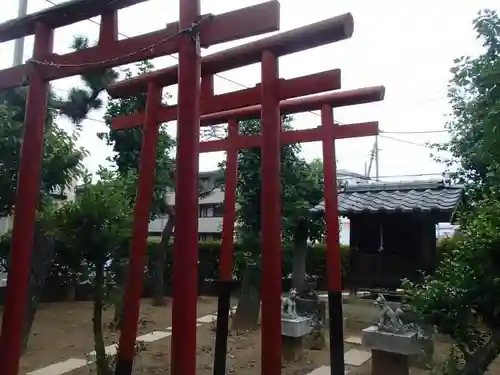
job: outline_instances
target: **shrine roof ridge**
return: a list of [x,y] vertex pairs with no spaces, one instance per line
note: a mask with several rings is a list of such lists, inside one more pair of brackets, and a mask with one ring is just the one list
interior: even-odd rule
[[53,29],[65,26],[97,16],[108,10],[119,10],[137,4],[148,1],[149,0],[71,0],[31,14],[21,18],[17,18],[9,20],[0,24],[0,42],[4,42],[20,38],[34,34],[35,30],[36,24],[40,22],[46,26]]
[[[411,181],[380,183],[366,183],[347,186],[344,191],[338,193],[338,206],[339,214],[345,216],[364,213],[443,213],[453,215],[462,200],[464,188],[462,185],[449,185],[435,179],[434,181]],[[310,210],[314,212],[321,212],[325,210],[324,201]]]
[[[354,30],[354,21],[351,12],[340,15],[294,29],[282,32],[205,56],[201,60],[202,75],[212,75],[260,62],[263,50],[269,50],[278,57],[325,45],[350,38]],[[125,97],[141,92],[146,92],[149,81],[163,87],[175,85],[178,79],[178,66],[175,65],[112,84],[107,89],[110,96],[114,98]]]
[[425,190],[432,189],[463,189],[463,185],[450,185],[439,179],[434,179],[432,180],[399,181],[393,182],[378,182],[364,183],[348,185],[345,190],[346,193],[359,192],[368,192],[391,191]]

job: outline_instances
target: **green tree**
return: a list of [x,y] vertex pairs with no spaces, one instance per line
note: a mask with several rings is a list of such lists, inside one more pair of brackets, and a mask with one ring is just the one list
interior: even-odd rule
[[[168,191],[175,191],[175,160],[171,155],[176,141],[168,134],[165,124],[159,127],[157,146],[157,161],[155,174],[154,197],[150,218],[152,220],[160,216],[168,215],[168,219],[162,231],[161,240],[152,256],[151,269],[152,304],[158,306],[165,305],[163,272],[169,243],[172,236],[175,224],[175,207],[166,202],[166,195]],[[131,114],[145,109],[147,96],[144,92],[130,97],[111,100],[109,99],[106,112],[106,120],[109,131],[98,135],[109,145],[113,147],[114,155],[110,160],[116,167],[118,172],[121,176],[128,176],[128,180],[133,182],[135,187],[135,182],[139,173],[139,165],[143,130],[142,127],[116,131],[111,130],[111,118],[118,116]],[[146,61],[136,65],[139,74],[147,73],[153,70],[153,65]],[[211,193],[213,188],[206,190],[200,188],[199,197],[203,198]],[[127,79],[133,78],[133,73],[128,69],[124,74]],[[132,205],[135,200],[135,190],[130,201]],[[168,100],[168,95],[163,99]]]
[[452,106],[452,115],[447,125],[450,136],[450,141],[443,144],[435,145],[438,151],[445,151],[452,156],[437,158],[457,171],[456,181],[466,184],[469,196],[473,199],[480,197],[482,191],[488,187],[499,183],[500,169],[500,130],[498,126],[500,122],[500,88],[498,84],[500,80],[500,19],[498,13],[492,10],[482,10],[473,22],[473,26],[478,38],[482,43],[482,53],[477,57],[465,56],[455,59],[455,66],[450,70],[453,75],[449,85],[448,97]]
[[[82,148],[77,147],[78,131],[70,135],[55,123],[56,116],[61,115],[69,117],[77,126],[77,131],[82,120],[90,110],[99,108],[102,104],[98,97],[105,86],[117,77],[113,70],[108,70],[88,73],[82,77],[86,87],[82,89],[72,89],[67,98],[58,97],[53,90],[49,91],[47,104],[48,108],[44,129],[44,149],[40,187],[39,210],[50,208],[50,201],[55,197],[64,199],[64,187],[72,185],[86,174],[82,161],[88,153]],[[11,215],[15,205],[17,182],[27,95],[27,87],[21,87],[0,92],[0,155],[2,159],[0,174],[0,197],[1,201],[0,214],[3,217]],[[23,349],[25,349],[31,326],[45,282],[50,270],[52,275],[57,275],[58,279],[72,280],[72,270],[79,267],[81,263],[80,255],[64,252],[51,232],[49,220],[43,220],[39,218],[35,229],[29,294],[23,343]],[[75,38],[73,49],[82,49],[88,47],[88,41],[84,38]],[[2,254],[4,267],[8,267],[9,250]],[[10,234],[5,237],[10,243]]]
[[484,194],[482,199],[476,202],[475,206],[460,218],[461,235],[455,243],[455,248],[445,254],[434,275],[427,277],[422,285],[408,282],[404,284],[412,306],[423,321],[436,327],[439,332],[450,336],[454,341],[461,354],[463,362],[457,375],[480,375],[485,373],[491,363],[500,353],[500,260],[499,250],[500,240],[500,190],[496,188]]
[[[281,146],[282,227],[283,243],[292,245],[294,249],[294,258],[292,275],[294,286],[301,292],[305,290],[305,263],[307,255],[307,240],[321,240],[323,233],[323,221],[311,217],[308,210],[321,201],[323,196],[322,175],[315,164],[309,164],[299,156],[301,148],[299,144]],[[240,329],[254,327],[257,323],[259,305],[258,286],[258,277],[253,275],[258,273],[258,267],[260,256],[261,208],[261,148],[253,148],[239,151],[238,158],[237,216],[238,224],[237,233],[239,241],[242,245],[242,250],[247,258],[247,263],[243,278],[242,296],[234,322],[235,328]],[[240,122],[240,133],[246,135],[260,135],[260,121],[256,120]],[[283,123],[284,130],[290,130],[292,126],[290,117],[285,117]],[[253,282],[252,287],[247,284]]]
[[438,146],[438,150],[450,152],[451,158],[439,159],[458,170],[456,180],[467,185],[467,204],[460,216],[460,235],[450,243],[434,274],[425,278],[424,284],[404,283],[414,310],[426,321],[453,339],[462,357],[457,364],[455,352],[450,354],[449,366],[443,366],[445,374],[454,369],[458,375],[482,375],[500,352],[500,331],[498,310],[500,312],[500,281],[498,277],[500,264],[498,253],[500,241],[500,155],[498,151],[500,144],[500,85],[500,19],[497,13],[491,10],[482,10],[472,23],[479,39],[482,43],[482,54],[475,57],[462,57],[456,60],[449,88],[449,97],[453,110],[452,116],[447,125],[451,137],[450,141]]
[[[161,306],[165,304],[163,272],[169,242],[174,229],[175,217],[174,208],[166,203],[166,189],[172,190],[174,186],[174,161],[170,154],[175,143],[172,137],[168,134],[165,126],[160,126],[157,145],[154,198],[151,210],[150,221],[161,215],[168,215],[169,219],[163,229],[161,241],[153,255],[154,259],[151,263],[152,279],[153,305]],[[122,177],[127,176],[129,181],[136,185],[139,169],[142,137],[143,131],[142,127],[116,131],[111,130],[111,119],[118,116],[131,114],[145,109],[147,96],[144,92],[131,97],[109,100],[106,110],[106,122],[110,131],[98,134],[108,145],[113,147],[114,155],[109,160],[115,165],[118,172]],[[152,71],[153,66],[150,62],[146,61],[136,64],[139,75]],[[130,197],[130,204],[133,205],[135,201],[135,189],[132,189]],[[128,69],[125,73],[125,79],[133,78],[133,73]]]
[[[87,153],[84,149],[76,146],[77,139],[75,135],[69,135],[49,118],[45,126],[44,153],[42,161],[41,192],[45,196],[58,192],[61,196],[65,187],[84,174],[83,160]],[[23,123],[14,119],[17,109],[8,104],[0,105],[0,156],[2,160],[0,167],[0,197],[2,202],[0,215],[6,216],[11,214],[15,204],[18,173],[23,132]]]
[[[85,150],[76,147],[76,137],[69,135],[53,121],[53,114],[49,113],[44,130],[44,153],[42,163],[42,172],[40,186],[40,208],[47,208],[53,195],[63,196],[64,187],[70,184],[84,172],[82,161],[86,154]],[[12,215],[15,207],[18,173],[23,132],[23,123],[16,118],[20,109],[5,101],[0,106],[0,156],[2,160],[0,168],[0,195],[1,201],[0,214],[3,218]],[[31,274],[28,301],[28,308],[22,344],[25,351],[30,331],[46,278],[58,263],[54,263],[55,242],[47,225],[47,220],[38,220],[35,229],[32,256]],[[2,248],[6,252],[1,254],[3,267],[8,272],[8,259],[10,255],[10,246]],[[10,244],[10,234],[6,234],[7,238]]]
[[106,356],[103,335],[103,323],[102,312],[109,299],[116,280],[112,267],[113,262],[126,256],[123,252],[124,244],[128,243],[131,234],[132,210],[130,203],[128,184],[118,177],[105,171],[100,171],[101,180],[94,184],[88,183],[81,188],[79,197],[76,201],[65,204],[55,212],[54,223],[57,237],[63,242],[65,246],[77,254],[81,254],[84,261],[89,268],[93,287],[93,327],[94,343],[96,354],[96,366],[98,375],[108,375],[110,371],[110,364]]

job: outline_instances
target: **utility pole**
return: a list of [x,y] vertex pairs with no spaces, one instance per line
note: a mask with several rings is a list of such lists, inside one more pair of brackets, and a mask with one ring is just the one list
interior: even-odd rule
[[[20,38],[15,41],[14,53],[13,62],[13,66],[22,64],[23,60],[24,50],[24,43],[25,39],[24,38]],[[26,17],[27,13],[28,0],[19,0],[18,5],[18,18]]]

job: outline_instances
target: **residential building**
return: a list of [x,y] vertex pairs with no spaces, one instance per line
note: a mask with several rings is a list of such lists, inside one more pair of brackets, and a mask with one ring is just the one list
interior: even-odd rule
[[[199,172],[200,180],[200,186],[203,191],[210,192],[199,200],[198,224],[200,241],[217,240],[221,239],[223,213],[224,209],[224,192],[218,185],[225,175],[219,170]],[[346,183],[350,185],[369,182],[370,179],[366,176],[345,170],[340,169],[336,172],[340,183]],[[163,228],[168,220],[168,216],[163,216],[151,221],[149,225],[149,236],[153,238],[160,237]],[[341,228],[340,240],[342,244],[347,244],[349,239],[349,220],[341,219]],[[12,221],[11,217],[0,218],[0,234],[7,232],[12,226]],[[65,201],[73,201],[75,197],[76,183],[71,186],[64,189]],[[169,192],[167,196],[167,200],[170,204],[174,204],[175,200],[175,192]]]
[[[199,216],[198,220],[199,236],[199,241],[216,240],[221,238],[222,225],[224,205],[224,193],[221,188],[217,187],[219,181],[224,177],[220,170],[200,172],[200,185],[203,191],[212,191],[207,195],[199,200]],[[366,176],[345,170],[339,169],[337,172],[339,183],[346,183],[349,185],[369,182],[370,179]],[[149,233],[150,237],[157,237],[161,236],[161,232],[168,219],[168,215],[152,221],[149,226]],[[348,244],[349,236],[349,224],[348,220],[341,219],[342,229],[340,238],[342,243]],[[169,204],[175,202],[175,192],[170,192],[167,197]]]
[[[76,180],[69,185],[70,186],[56,188],[51,194],[58,202],[72,201],[75,200],[75,193],[77,186]],[[0,218],[0,235],[5,233],[12,229],[13,223],[13,216],[5,216]],[[0,277],[0,284],[1,282],[1,275]]]
[[[199,234],[199,240],[203,241],[212,240],[217,240],[221,238],[223,212],[224,194],[223,190],[218,186],[223,174],[220,170],[214,170],[216,171],[199,172],[201,191],[209,192],[199,200],[198,222]],[[161,236],[161,232],[169,217],[165,215],[149,223],[149,233],[150,237],[157,237]],[[175,192],[168,192],[167,201],[172,205],[175,201]]]

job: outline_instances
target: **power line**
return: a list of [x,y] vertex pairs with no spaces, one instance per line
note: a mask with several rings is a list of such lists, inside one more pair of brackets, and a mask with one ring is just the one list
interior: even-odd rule
[[384,135],[380,135],[380,137],[388,139],[399,142],[410,144],[421,147],[428,148],[429,148],[429,146],[424,144],[414,142],[397,138],[392,137]]
[[445,133],[449,132],[445,129],[440,129],[436,130],[432,130],[412,131],[391,131],[381,130],[380,133],[389,134],[428,134],[441,133]]

